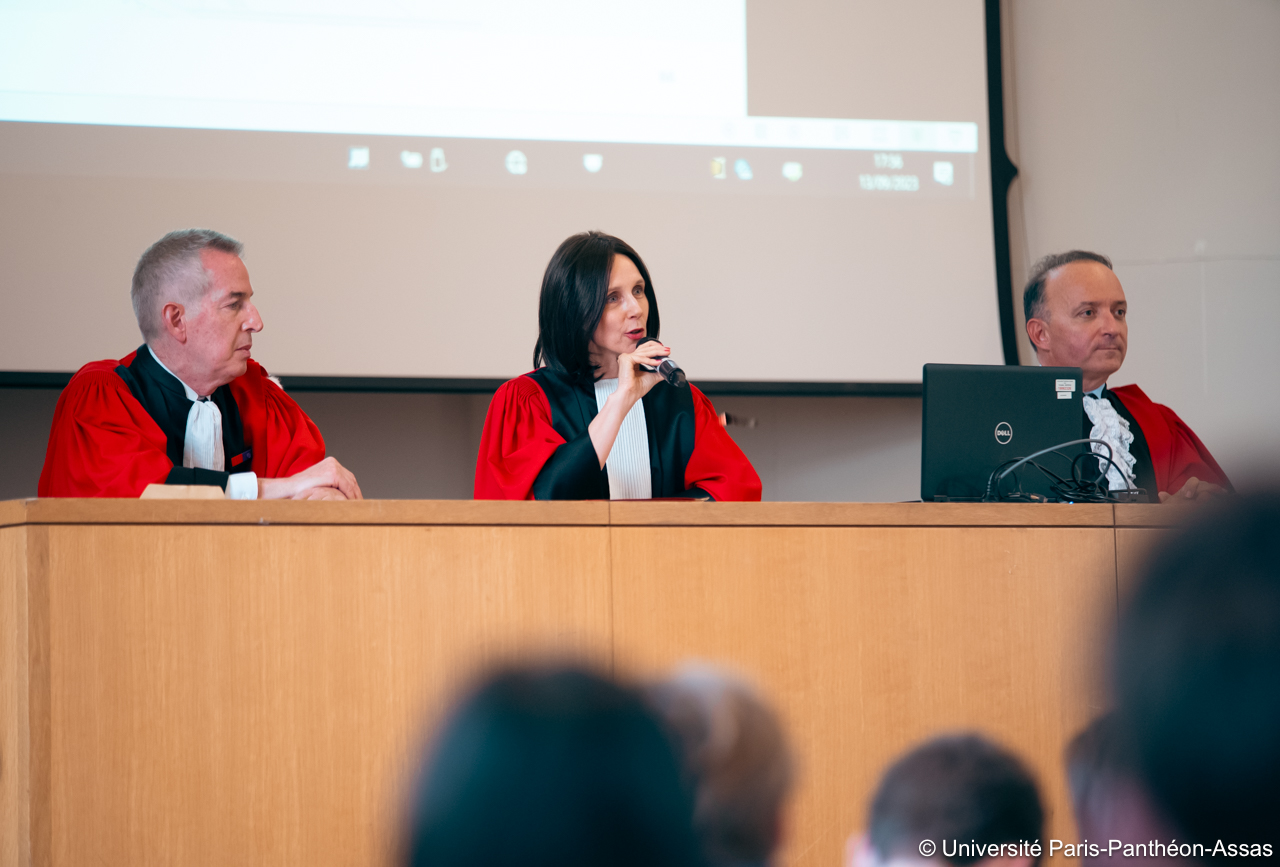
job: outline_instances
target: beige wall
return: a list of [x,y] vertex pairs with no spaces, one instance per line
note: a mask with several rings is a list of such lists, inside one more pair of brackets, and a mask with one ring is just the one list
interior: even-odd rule
[[[1239,486],[1280,451],[1280,345],[1272,335],[1280,320],[1280,2],[1259,0],[1005,0],[1007,107],[1012,113],[1008,145],[1021,174],[1011,199],[1015,285],[1024,281],[1031,261],[1070,248],[1094,249],[1112,257],[1130,303],[1130,351],[1113,384],[1138,383],[1153,399],[1171,406],[1200,435]],[[1029,349],[1023,337],[1020,349],[1029,361]]]

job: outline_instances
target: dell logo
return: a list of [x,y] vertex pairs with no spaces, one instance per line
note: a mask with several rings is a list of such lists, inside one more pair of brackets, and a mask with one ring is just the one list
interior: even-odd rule
[[995,429],[995,438],[1000,445],[1008,444],[1011,441],[1013,434],[1011,426],[1006,422],[1000,422]]

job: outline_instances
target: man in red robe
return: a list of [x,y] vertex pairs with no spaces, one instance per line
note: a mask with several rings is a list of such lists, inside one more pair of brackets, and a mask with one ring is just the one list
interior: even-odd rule
[[217,485],[234,499],[358,499],[362,495],[353,475],[325,452],[324,441],[313,422],[251,356],[252,335],[262,329],[239,242],[214,231],[194,229],[170,233],[146,250],[135,268],[131,296],[145,344],[122,359],[91,362],[80,369],[65,388],[57,404],[38,491],[40,497],[137,497],[151,483]]
[[[1205,499],[1232,489],[1229,479],[1198,437],[1170,408],[1153,402],[1136,384],[1110,389],[1106,381],[1121,368],[1127,349],[1127,305],[1123,289],[1106,256],[1079,250],[1046,257],[1037,264],[1023,295],[1027,334],[1041,365],[1079,367],[1083,372],[1084,405],[1083,436],[1108,441],[1113,460],[1107,471],[1110,490],[1140,488],[1157,493],[1161,502]],[[1106,448],[1095,447],[1095,452],[1106,453]]]

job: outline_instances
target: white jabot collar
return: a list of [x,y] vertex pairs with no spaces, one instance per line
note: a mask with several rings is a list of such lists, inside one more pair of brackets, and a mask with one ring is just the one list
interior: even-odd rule
[[[652,497],[652,481],[650,465],[648,433],[643,401],[637,401],[625,416],[606,461],[606,467],[611,499],[648,499]],[[619,382],[617,378],[596,380],[595,391],[598,410],[602,410],[609,396],[616,392]]]
[[[1112,463],[1108,468],[1106,476],[1109,490],[1126,490],[1135,487],[1136,475],[1135,471],[1136,457],[1131,454],[1130,447],[1134,439],[1128,420],[1122,417],[1103,393],[1105,385],[1084,394],[1083,407],[1092,425],[1090,438],[1104,441],[1110,446]],[[1106,456],[1107,448],[1098,443],[1093,443],[1090,448],[1094,453]]]

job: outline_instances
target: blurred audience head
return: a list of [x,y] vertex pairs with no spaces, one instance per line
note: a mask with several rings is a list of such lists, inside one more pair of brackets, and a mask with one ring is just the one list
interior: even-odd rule
[[1113,713],[1095,719],[1066,746],[1065,758],[1068,786],[1080,840],[1097,844],[1105,850],[1094,856],[1083,856],[1080,860],[1094,864],[1112,863],[1130,865],[1160,863],[1171,859],[1154,856],[1139,857],[1119,851],[1109,852],[1108,841],[1117,840],[1134,843],[1158,840],[1169,842],[1174,836],[1152,808],[1145,792],[1123,754]]
[[649,697],[683,748],[685,767],[696,788],[695,824],[701,835],[708,860],[714,865],[760,865],[768,862],[781,841],[782,809],[793,780],[793,760],[781,725],[775,713],[745,681],[725,671],[706,666],[689,666],[648,689]]
[[409,831],[407,864],[476,867],[570,867],[602,864],[677,867],[702,864],[699,842],[692,825],[692,798],[684,783],[678,753],[668,733],[637,692],[582,669],[508,669],[489,678],[457,707],[440,733],[421,779]]
[[1117,736],[1157,810],[1185,840],[1275,844],[1280,822],[1280,618],[1280,496],[1271,494],[1225,499],[1171,540],[1152,558],[1119,623],[1113,674],[1117,703]]
[[[1030,772],[1016,756],[976,733],[940,737],[927,742],[898,759],[885,773],[870,805],[867,834],[850,841],[849,860],[859,867],[932,861],[960,865],[1000,863],[1020,867],[1035,863],[1040,859],[1027,855],[992,858],[974,854],[972,844],[1032,843],[1041,839],[1044,817],[1037,786]],[[929,857],[922,857],[922,841],[928,840],[936,847]]]

